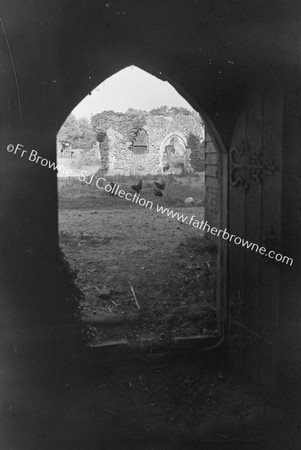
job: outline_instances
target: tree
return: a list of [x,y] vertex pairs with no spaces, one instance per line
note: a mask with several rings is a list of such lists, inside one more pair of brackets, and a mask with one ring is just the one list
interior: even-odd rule
[[96,141],[94,132],[92,126],[91,122],[86,118],[82,118],[78,119],[79,134],[75,140],[76,148],[81,148],[86,150],[90,150],[92,148]]
[[186,116],[189,116],[193,114],[193,111],[189,111],[189,110],[183,107],[173,107],[161,106],[161,107],[150,110],[149,114],[158,115],[169,116],[173,116],[178,114],[182,114]]
[[76,136],[78,136],[80,132],[79,126],[76,117],[72,114],[70,114],[65,121],[61,127],[57,135],[57,139],[59,142],[62,141],[68,142],[74,149],[74,144]]
[[190,160],[192,168],[197,171],[204,171],[204,141],[201,142],[199,137],[196,135],[192,133],[190,133],[187,140],[187,144],[188,148],[190,148],[191,151]]
[[57,138],[58,142],[64,141],[69,143],[73,149],[79,148],[87,150],[90,150],[95,142],[95,137],[91,123],[87,118],[81,118],[77,120],[74,114],[70,114],[65,121],[57,134]]
[[190,116],[193,115],[193,111],[191,111],[183,107],[171,107],[170,110],[170,114],[172,115],[181,114],[186,116]]
[[169,108],[166,106],[160,106],[162,107],[154,108],[148,113],[155,115],[162,115],[167,116],[165,115],[170,115],[169,112]]

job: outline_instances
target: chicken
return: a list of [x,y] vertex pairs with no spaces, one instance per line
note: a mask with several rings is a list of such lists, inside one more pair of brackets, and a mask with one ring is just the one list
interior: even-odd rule
[[164,190],[166,186],[166,185],[165,181],[161,182],[154,181],[154,183],[157,189],[162,190]]
[[154,194],[155,196],[159,196],[162,197],[163,195],[163,194],[162,190],[159,189],[155,187],[154,190]]
[[131,188],[138,193],[140,193],[140,192],[142,188],[142,180],[140,180],[136,185],[132,185]]

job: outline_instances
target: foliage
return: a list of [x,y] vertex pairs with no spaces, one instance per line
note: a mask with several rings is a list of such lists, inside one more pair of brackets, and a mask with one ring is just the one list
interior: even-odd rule
[[133,142],[138,132],[145,124],[145,112],[137,110],[131,108],[125,113],[120,113],[112,111],[104,111],[99,113],[92,117],[92,126],[96,137],[99,142],[103,142],[103,135],[110,127],[125,137],[128,142]]
[[101,160],[101,166],[103,169],[107,169],[109,164],[109,141],[106,133],[104,132],[102,132],[102,139],[99,143],[99,149]]
[[101,144],[106,138],[107,136],[106,131],[101,130],[97,132],[96,137],[97,141]]
[[187,109],[183,107],[174,107],[160,106],[162,107],[152,109],[150,112],[150,114],[154,115],[173,116],[178,114],[182,114],[187,116],[192,115],[192,111],[190,111]]
[[95,144],[95,137],[91,123],[87,118],[80,118],[79,120],[78,118],[78,122],[80,133],[81,134],[77,137],[76,142],[77,147],[75,148],[80,148],[88,150],[92,148],[93,144]]
[[202,143],[197,135],[190,133],[187,140],[187,146],[191,149],[191,153],[190,158],[192,168],[197,171],[204,171],[204,140]]
[[57,135],[58,142],[65,141],[69,143],[73,149],[82,148],[80,149],[90,150],[95,142],[95,137],[91,123],[87,118],[83,118],[77,119],[74,114],[70,114],[65,121],[59,131]]
[[96,166],[100,164],[101,159],[100,152],[97,144],[91,149],[89,150],[81,149],[81,151],[76,153],[75,157],[71,163],[71,167],[76,168],[82,168],[82,166]]
[[80,134],[79,126],[76,117],[72,114],[70,114],[65,121],[61,127],[57,135],[58,142],[59,141],[65,141],[67,142],[74,148],[73,144],[75,140],[76,136]]

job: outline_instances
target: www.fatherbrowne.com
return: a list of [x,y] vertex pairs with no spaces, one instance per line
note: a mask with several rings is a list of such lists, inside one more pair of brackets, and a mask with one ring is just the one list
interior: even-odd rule
[[280,262],[291,265],[293,264],[293,259],[287,256],[285,256],[272,250],[267,250],[264,246],[260,247],[256,243],[250,242],[239,237],[229,233],[226,229],[218,229],[215,227],[211,227],[208,222],[203,220],[200,222],[196,219],[194,215],[188,217],[168,209],[161,206],[157,205],[157,213],[165,214],[169,217],[171,217],[186,224],[191,225],[195,228],[206,231],[217,237],[221,236],[225,240],[227,240],[248,249],[254,250],[260,254]]

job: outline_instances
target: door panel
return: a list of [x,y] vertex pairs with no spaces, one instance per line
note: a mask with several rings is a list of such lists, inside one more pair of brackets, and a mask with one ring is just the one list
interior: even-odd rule
[[[279,100],[279,92],[271,92],[251,97],[238,118],[229,155],[229,233],[261,246],[268,242],[266,238],[272,235],[280,236],[281,210],[281,193],[282,121],[282,104]],[[270,384],[274,376],[277,327],[278,323],[279,269],[280,264],[257,252],[229,242],[229,332],[230,356],[234,366],[258,381]]]

